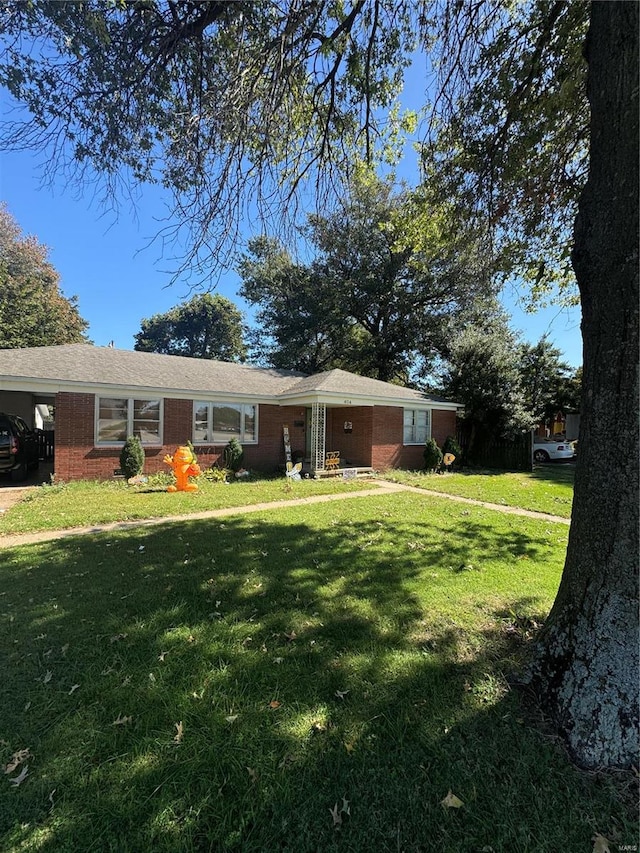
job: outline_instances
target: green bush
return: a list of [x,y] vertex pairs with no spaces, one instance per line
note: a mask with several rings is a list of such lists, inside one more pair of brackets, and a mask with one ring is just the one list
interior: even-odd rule
[[127,480],[140,474],[144,466],[145,456],[139,436],[129,436],[126,440],[120,454],[120,467]]
[[215,483],[218,482],[227,482],[227,479],[230,472],[225,468],[221,468],[212,466],[212,467],[206,469],[202,472],[201,477],[208,481]]
[[224,466],[234,472],[238,471],[241,466],[244,453],[243,449],[237,438],[232,437],[223,451],[223,456]]
[[152,489],[157,489],[162,488],[163,490],[175,483],[175,478],[172,472],[164,471],[159,471],[152,474],[148,475],[146,485],[147,488]]
[[425,470],[430,471],[435,471],[439,469],[442,463],[443,455],[434,438],[432,438],[427,441],[424,451]]

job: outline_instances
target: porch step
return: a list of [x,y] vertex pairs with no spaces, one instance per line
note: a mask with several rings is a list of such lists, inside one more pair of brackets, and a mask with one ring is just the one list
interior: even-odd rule
[[371,477],[375,474],[375,470],[371,467],[359,466],[354,466],[350,467],[333,469],[320,469],[316,470],[314,475],[316,479],[327,478],[343,477],[345,471],[352,472],[356,472],[353,475],[354,478],[367,478]]

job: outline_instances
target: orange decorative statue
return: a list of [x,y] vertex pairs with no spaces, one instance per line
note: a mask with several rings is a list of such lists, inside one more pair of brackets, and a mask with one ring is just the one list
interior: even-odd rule
[[186,491],[198,491],[198,485],[189,482],[189,477],[193,476],[197,476],[201,474],[201,470],[195,459],[193,452],[188,446],[179,446],[173,456],[165,455],[164,462],[172,467],[173,472],[176,479],[175,485],[168,486],[167,492]]

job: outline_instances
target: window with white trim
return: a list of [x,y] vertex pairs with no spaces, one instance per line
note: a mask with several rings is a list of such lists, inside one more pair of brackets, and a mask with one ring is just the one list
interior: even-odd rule
[[194,406],[193,444],[226,444],[233,436],[243,444],[257,443],[257,405],[231,402],[217,402],[195,401]]
[[420,445],[425,444],[430,437],[431,433],[431,411],[423,409],[410,409],[404,408],[403,436],[403,443],[406,445]]
[[130,436],[138,436],[143,445],[162,445],[162,400],[157,400],[130,398],[97,397],[96,402],[96,444],[115,444],[122,443]]

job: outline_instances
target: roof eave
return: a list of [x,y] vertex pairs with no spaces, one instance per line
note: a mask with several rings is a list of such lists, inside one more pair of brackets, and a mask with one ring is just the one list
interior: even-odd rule
[[387,405],[395,407],[434,408],[445,410],[457,411],[460,407],[459,403],[448,401],[436,401],[427,397],[423,398],[390,397],[381,397],[372,395],[350,394],[318,390],[298,393],[292,392],[286,392],[278,395],[278,401],[280,405],[310,405],[314,403],[321,403],[334,406],[373,406]]

